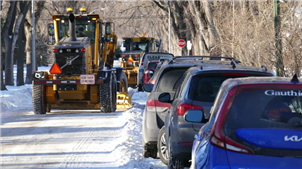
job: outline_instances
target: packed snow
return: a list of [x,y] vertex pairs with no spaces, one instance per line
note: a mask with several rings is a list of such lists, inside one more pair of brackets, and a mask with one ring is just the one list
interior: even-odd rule
[[[1,108],[1,168],[100,168],[120,168],[125,169],[142,168],[167,168],[159,159],[143,158],[142,153],[142,118],[147,96],[146,92],[137,92],[137,89],[129,88],[129,93],[133,93],[132,98],[133,107],[126,111],[119,111],[112,113],[101,113],[97,110],[52,110],[52,112],[45,115],[34,115],[32,111],[32,98],[31,93],[32,89],[31,85],[19,86],[7,86],[8,91],[1,91],[1,100],[0,104]],[[49,70],[49,67],[45,67],[44,70]]]

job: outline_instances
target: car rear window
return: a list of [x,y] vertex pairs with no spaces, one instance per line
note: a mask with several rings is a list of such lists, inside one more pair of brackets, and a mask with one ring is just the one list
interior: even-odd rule
[[245,146],[253,150],[255,154],[268,156],[297,157],[302,157],[301,144],[299,141],[302,128],[302,91],[286,90],[281,91],[271,90],[254,90],[252,91],[246,91],[239,94],[235,99],[230,109],[224,125],[224,132],[226,136],[240,144]]
[[171,92],[175,91],[177,86],[175,85],[185,72],[188,68],[169,68],[171,69],[166,69],[162,74],[159,80],[158,85],[157,91],[160,92]]
[[[302,91],[300,96],[290,96],[274,95],[275,90],[260,90],[258,91],[248,91],[240,93],[236,98],[231,108],[225,124],[226,128],[275,128],[301,130],[302,128]],[[291,94],[300,91],[287,90],[289,91],[281,91]]]
[[229,76],[226,76],[228,77],[221,75],[213,75],[209,76],[201,75],[196,75],[198,76],[194,76],[191,81],[189,93],[189,99],[197,101],[208,102],[214,102],[216,96],[223,81],[227,79],[228,78],[233,78]]
[[190,85],[189,95],[189,99],[196,101],[209,102],[214,102],[215,99],[221,85],[226,79],[231,78],[235,78],[251,76],[271,76],[270,74],[252,73],[231,72],[225,72],[223,73],[210,73],[197,75],[193,77],[191,82]]
[[158,62],[153,62],[148,64],[148,69],[153,70],[155,70],[156,66],[157,66]]

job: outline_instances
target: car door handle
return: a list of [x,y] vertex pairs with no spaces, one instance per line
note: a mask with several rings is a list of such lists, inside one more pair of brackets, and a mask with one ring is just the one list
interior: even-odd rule
[[170,109],[169,108],[165,108],[161,111],[166,112]]

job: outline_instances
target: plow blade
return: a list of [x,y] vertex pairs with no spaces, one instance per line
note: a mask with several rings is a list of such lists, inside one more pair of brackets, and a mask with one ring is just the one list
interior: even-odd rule
[[117,92],[117,99],[116,106],[117,110],[126,110],[132,107],[131,103],[131,99],[132,93],[131,95],[127,95],[127,93],[125,92]]

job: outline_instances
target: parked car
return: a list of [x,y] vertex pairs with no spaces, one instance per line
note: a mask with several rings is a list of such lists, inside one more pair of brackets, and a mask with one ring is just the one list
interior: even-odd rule
[[[171,60],[164,59],[160,60],[160,61],[157,65],[157,67],[156,67],[153,75],[149,81],[148,83],[153,84],[154,84],[156,79],[157,79],[159,70],[162,65],[175,62],[176,61],[181,62],[190,60],[191,62],[203,60],[204,57],[209,57],[207,56],[177,56],[175,57]],[[225,57],[224,58],[228,59],[233,59],[231,58]],[[218,58],[223,58],[224,57],[221,57]]]
[[[143,127],[142,131],[143,145],[143,156],[147,158],[148,157],[156,158],[158,150],[157,148],[158,136],[160,129],[164,126],[165,116],[171,105],[170,103],[162,103],[158,101],[158,96],[165,92],[169,92],[173,98],[175,91],[179,85],[183,85],[181,79],[180,79],[186,70],[193,66],[202,64],[205,65],[216,65],[225,64],[230,66],[230,61],[226,62],[216,61],[203,61],[201,57],[189,58],[187,61],[184,56],[182,59],[175,59],[171,61],[167,62],[163,62],[157,73],[152,76],[156,76],[155,84],[146,84],[144,87],[145,91],[150,92],[148,97],[143,116]],[[168,154],[164,154],[167,151],[163,151],[164,153],[158,153],[162,161],[167,164],[168,160],[166,158]]]
[[[166,112],[165,122],[165,126],[160,130],[158,138],[158,145],[159,149],[165,149],[170,156],[168,160],[169,166],[168,168],[177,169],[190,166],[189,160],[191,159],[191,153],[194,136],[199,130],[208,120],[210,116],[210,110],[218,92],[222,82],[229,78],[234,78],[252,76],[273,76],[274,74],[261,68],[249,67],[233,62],[229,62],[229,64],[219,64],[215,65],[207,64],[208,65],[202,64],[199,66],[193,67],[184,73],[181,81],[185,82],[177,89],[174,96],[169,93],[162,93],[158,99],[162,104],[172,103],[170,110]],[[202,111],[204,116],[202,120],[198,121],[200,123],[194,123],[185,120],[186,112],[191,109]],[[199,114],[195,114],[197,119],[200,115]]]
[[[192,169],[221,168],[231,169],[232,168],[263,168],[272,169],[279,168],[296,169],[301,168],[302,164],[302,83],[295,77],[291,80],[290,78],[272,77],[250,77],[246,78],[230,79],[224,82],[219,91],[211,112],[210,120],[203,126],[195,137],[192,153]],[[202,120],[205,115],[201,110],[189,110],[185,116],[185,120],[195,123]]]
[[142,91],[143,81],[143,77],[144,71],[146,68],[146,64],[147,66],[148,61],[159,61],[161,59],[173,59],[174,55],[170,53],[162,53],[154,52],[150,52],[148,53],[144,53],[144,54],[140,59],[139,65],[138,82],[138,90],[141,91]]
[[147,63],[147,67],[144,72],[143,79],[143,85],[148,83],[151,78],[153,75],[157,65],[159,62],[160,61],[150,61]]

